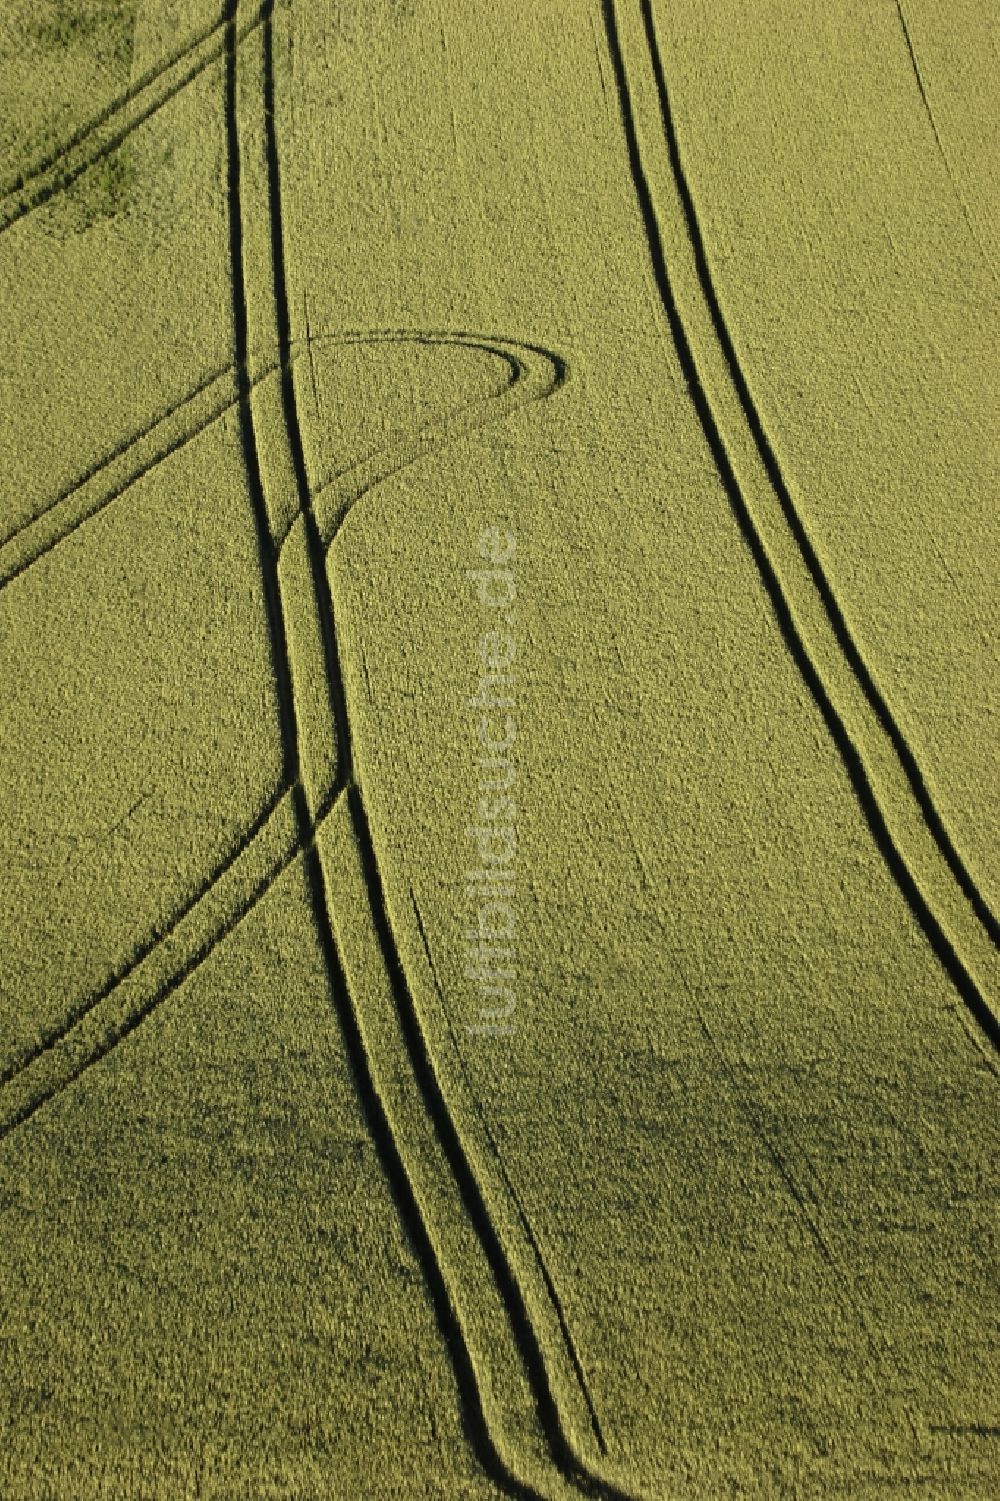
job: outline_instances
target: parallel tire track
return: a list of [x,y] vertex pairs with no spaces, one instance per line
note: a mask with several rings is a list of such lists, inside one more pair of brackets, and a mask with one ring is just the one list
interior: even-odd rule
[[[320,624],[329,705],[337,739],[338,765],[334,783],[335,791],[347,785],[351,775],[351,741],[346,699],[336,643],[333,602],[308,479],[291,359],[291,321],[285,262],[280,170],[275,109],[273,18],[273,0],[266,0],[263,9],[263,51],[262,106],[264,125],[269,222],[279,362],[282,366],[281,393],[285,432],[290,452],[300,514],[303,519],[312,583]],[[280,552],[280,543],[275,550],[275,570]],[[322,894],[322,880],[314,888]],[[332,929],[328,941],[333,946]]]
[[984,897],[948,831],[914,753],[863,656],[788,485],[743,371],[715,286],[691,189],[684,169],[653,15],[653,0],[640,0],[645,36],[650,55],[669,158],[685,218],[703,296],[746,421],[785,518],[827,614],[839,646],[880,725],[890,741],[915,798],[954,879],[994,945],[1000,948],[1000,922]]
[[82,492],[106,469],[112,467],[188,406],[196,402],[230,372],[225,369],[210,375],[160,417],[123,443],[105,459],[91,466],[86,473],[67,487],[42,510],[12,533],[0,546],[0,593],[111,505],[129,493],[141,481],[221,419],[237,405],[237,397],[231,396],[216,402],[192,424],[159,444],[149,456],[134,464],[125,475],[108,489],[88,499]]
[[[360,786],[354,769],[345,681],[334,627],[334,603],[308,482],[291,366],[282,387],[284,417],[301,512],[304,517],[317,606],[326,620],[323,645],[333,719],[340,739],[337,787],[346,789],[371,909],[417,1083],[509,1315],[518,1351],[527,1368],[538,1403],[540,1420],[558,1468],[571,1480],[615,1501],[629,1499],[588,1474],[564,1438],[543,1355],[520,1289],[438,1084],[405,977],[389,918]],[[484,1421],[474,1362],[446,1291],[448,1287],[377,1090],[355,1007],[338,958],[318,851],[314,844],[306,851],[314,914],[353,1071],[383,1165],[441,1315],[472,1430],[485,1467],[504,1488],[517,1496],[534,1494],[505,1465]],[[272,262],[279,348],[282,358],[290,343],[289,301],[285,269],[280,177],[274,104],[273,49],[273,2],[264,6],[263,104]],[[229,112],[235,132],[235,111]]]
[[59,1043],[89,1015],[106,1001],[170,938],[211,892],[215,890],[232,869],[252,850],[271,823],[282,801],[281,795],[269,801],[250,827],[215,867],[210,875],[193,894],[164,924],[158,924],[152,935],[137,947],[127,960],[112,972],[98,990],[79,1000],[62,1016],[57,1024],[46,1028],[32,1045],[7,1062],[0,1073],[0,1092]]
[[[615,0],[602,0],[605,31],[616,87],[630,173],[642,217],[653,274],[688,389],[733,514],[752,557],[787,648],[816,703],[847,772],[858,803],[880,853],[932,949],[964,1003],[993,1048],[1000,1051],[1000,1020],[993,1012],[967,966],[931,908],[893,836],[875,794],[864,761],[800,635],[783,587],[741,488],[707,394],[679,309],[670,277],[652,193],[640,151],[635,115],[618,29]],[[649,0],[640,0],[647,15]]]
[[485,1413],[480,1381],[459,1311],[451,1294],[445,1270],[420,1203],[412,1175],[395,1135],[380,1089],[332,925],[321,861],[317,858],[309,867],[314,911],[324,913],[319,930],[336,1015],[365,1123],[378,1153],[397,1212],[414,1253],[455,1373],[464,1425],[473,1449],[488,1475],[503,1493],[520,1501],[548,1501],[538,1489],[513,1475],[495,1440]]
[[[287,792],[267,808],[244,843],[220,867],[192,901],[93,996],[76,1007],[66,1022],[46,1033],[41,1043],[5,1071],[0,1096],[0,1144],[118,1047],[193,975],[254,909],[301,851],[299,841],[286,829],[289,799]],[[243,897],[229,889],[245,882],[249,860],[264,848],[264,868]],[[217,920],[205,929],[199,928],[203,907],[210,899],[222,908]]]
[[[506,1310],[515,1343],[535,1397],[539,1422],[556,1468],[565,1481],[582,1492],[609,1501],[635,1501],[631,1494],[595,1472],[577,1452],[565,1432],[541,1341],[530,1316],[525,1295],[497,1227],[444,1094],[421,1018],[403,967],[390,918],[381,874],[360,786],[356,780],[348,788],[347,797],[382,960],[390,983],[408,1053],[408,1060],[428,1114],[460,1194],[464,1211],[474,1230]],[[589,1408],[593,1411],[591,1395],[584,1383],[583,1394]],[[570,1342],[567,1352],[576,1371],[575,1351]],[[461,1362],[471,1362],[471,1355],[464,1350]]]
[[[355,1005],[343,974],[326,897],[318,852],[313,844],[307,855],[307,870],[313,913],[334,1002],[359,1100],[399,1213],[418,1259],[458,1374],[467,1422],[487,1472],[509,1493],[536,1501],[534,1492],[521,1486],[503,1463],[484,1421],[474,1362],[447,1291],[447,1282],[377,1088]],[[308,815],[299,759],[287,640],[280,608],[280,584],[273,535],[263,532],[267,520],[250,398],[248,390],[241,401],[244,457],[254,500],[265,589],[269,593],[268,614],[277,675],[289,685],[278,694],[288,763],[299,827],[304,828]],[[283,412],[301,510],[306,520],[310,565],[319,608],[328,611],[330,623],[324,636],[324,655],[334,722],[341,734],[338,778],[357,802],[361,801],[351,779],[352,762],[344,680],[338,651],[332,643],[333,604],[309,494],[293,384],[282,388]],[[275,127],[273,119],[273,4],[269,0],[264,9],[264,102],[269,224],[279,347],[287,341],[289,321]],[[235,46],[229,48],[227,71],[227,127],[229,132],[230,200],[237,363],[246,358],[247,304],[239,229],[242,211],[239,187],[239,143],[237,113]],[[234,29],[239,0],[231,0],[231,25]],[[323,571],[324,583],[318,585],[317,568]]]
[[162,79],[165,74],[192,55],[202,43],[221,32],[225,22],[225,13],[220,11],[215,20],[189,36],[184,44],[160,62],[152,66],[107,102],[104,108],[83,121],[67,136],[41,156],[0,183],[0,204],[44,175],[71,151],[121,114],[152,85]]
[[[263,103],[273,273],[280,358],[287,371],[282,387],[284,417],[301,512],[305,521],[317,606],[329,622],[323,638],[332,714],[340,739],[340,769],[337,786],[345,788],[360,853],[369,903],[409,1053],[409,1061],[468,1214],[506,1308],[517,1347],[535,1393],[541,1425],[557,1468],[572,1484],[613,1501],[629,1501],[625,1494],[593,1474],[573,1451],[564,1434],[541,1347],[518,1282],[442,1092],[403,969],[389,917],[361,789],[353,763],[345,680],[334,628],[334,603],[308,482],[292,372],[284,357],[290,342],[289,302],[285,270],[280,179],[274,104],[273,53],[273,2],[264,7]],[[403,1167],[401,1154],[376,1091],[352,997],[343,983],[317,849],[307,850],[314,914],[328,966],[355,1073],[389,1179],[423,1257],[430,1288],[447,1286]],[[482,1405],[477,1395],[470,1417],[484,1462],[499,1482],[518,1495],[526,1489],[506,1468],[482,1421]],[[457,1359],[457,1371],[475,1379],[474,1364],[458,1323],[450,1318],[451,1348]],[[341,511],[330,546],[350,507]]]
[[104,452],[70,482],[64,486],[39,509],[0,538],[0,557],[20,538],[53,512],[58,510],[78,492],[182,411],[210,387],[220,381],[229,373],[231,367],[223,364],[207,372],[193,387],[158,411],[139,428]]

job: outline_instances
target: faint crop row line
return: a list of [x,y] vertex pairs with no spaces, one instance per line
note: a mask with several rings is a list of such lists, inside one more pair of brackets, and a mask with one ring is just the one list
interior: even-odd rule
[[978,251],[982,261],[996,281],[996,273],[992,262],[985,250],[976,231],[966,202],[953,169],[949,155],[945,148],[931,104],[905,12],[901,0],[895,0],[897,15],[917,88],[936,147],[953,192],[962,213],[970,236]]
[[[784,640],[820,712],[843,763],[875,843],[934,952],[977,1024],[996,1049],[1000,1047],[1000,1024],[968,966],[927,899],[891,829],[871,781],[864,756],[837,707],[800,630],[794,610],[772,558],[771,551],[739,481],[681,315],[668,265],[656,206],[640,147],[633,101],[620,40],[615,0],[603,0],[603,12],[631,176],[642,218],[654,277],[685,380],[728,500],[766,592]],[[840,608],[795,508],[741,370],[715,294],[689,188],[684,177],[649,0],[640,2],[670,161],[702,291],[747,424],[787,522],[847,662],[898,755],[906,777],[953,874],[965,870],[942,825],[911,753],[853,642]],[[967,872],[959,881],[965,896],[974,895],[977,918],[992,919]]]

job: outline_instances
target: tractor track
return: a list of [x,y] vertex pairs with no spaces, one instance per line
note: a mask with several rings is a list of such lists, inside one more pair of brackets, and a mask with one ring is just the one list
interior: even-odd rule
[[[370,909],[414,1079],[503,1302],[518,1351],[534,1393],[540,1424],[557,1469],[569,1483],[612,1501],[629,1501],[625,1494],[589,1472],[564,1436],[543,1352],[516,1277],[446,1101],[403,967],[391,921],[359,776],[354,764],[345,680],[336,631],[335,603],[326,569],[326,558],[310,492],[292,371],[289,364],[281,385],[284,422],[319,612],[325,619],[323,642],[328,694],[338,741],[338,770],[333,789],[346,794]],[[505,1489],[520,1495],[536,1494],[506,1464],[486,1422],[474,1360],[448,1290],[448,1277],[435,1252],[400,1147],[380,1097],[353,996],[346,983],[325,892],[321,855],[314,841],[305,849],[313,911],[352,1068],[379,1154],[425,1274],[454,1361],[467,1422],[484,1466]],[[263,6],[263,106],[269,225],[279,358],[283,364],[290,344],[290,305],[285,268],[280,171],[274,102],[273,51],[273,2]],[[283,719],[295,714],[286,636],[274,628],[274,654],[282,677],[288,673],[289,691],[281,695]],[[231,150],[239,154],[235,101],[235,50],[232,46],[227,76],[233,85],[227,103]],[[280,586],[273,535],[260,547],[263,567],[271,568],[280,612]],[[307,812],[300,762],[296,785],[301,835],[305,845]],[[237,325],[247,317],[245,291],[235,304]],[[259,461],[248,454],[250,479],[259,478]],[[287,722],[283,734],[290,751],[298,742]],[[238,215],[240,190],[236,173],[232,205]],[[244,405],[252,431],[252,411],[248,392]],[[234,269],[241,264],[234,241]]]
[[[640,211],[654,279],[685,381],[728,501],[758,573],[787,648],[819,710],[851,782],[855,797],[879,852],[940,964],[993,1050],[1000,1051],[1000,1023],[960,953],[928,902],[887,822],[871,782],[865,760],[808,650],[763,536],[738,479],[704,383],[680,312],[669,269],[653,195],[640,148],[636,117],[619,34],[615,0],[602,0],[606,37],[617,92],[630,175]],[[745,391],[744,414],[758,444],[769,478],[787,494],[787,489],[738,366],[720,311],[712,320],[728,358],[737,392]],[[686,180],[677,176],[681,164],[669,112],[668,148],[706,300],[716,302]],[[838,612],[838,607],[813,552],[817,591]],[[657,79],[661,113],[668,106],[663,66],[651,58]],[[650,0],[640,0],[649,47],[655,39]],[[800,522],[792,530],[812,550]]]
[[[683,164],[654,19],[653,0],[640,0],[645,36],[650,55],[668,153],[694,255],[701,290],[746,421],[783,514],[825,610],[841,652],[883,730],[890,741],[923,816],[955,880],[994,945],[1000,949],[1000,924],[959,852],[937,808],[918,760],[864,657],[792,495],[742,367],[716,289],[694,200]],[[923,104],[929,109],[918,73]],[[908,46],[910,37],[901,18]]]
[[[135,485],[238,406],[237,366],[231,361],[208,372],[184,395],[176,398],[128,436],[104,452],[38,510],[0,540],[0,592],[111,505],[126,496]],[[404,329],[361,332],[315,331],[306,339],[290,339],[289,368],[310,348],[327,344],[340,346],[412,343],[426,347],[458,346],[477,350],[505,361],[512,374],[501,392],[449,409],[442,417],[428,421],[401,449],[385,455],[380,451],[323,478],[312,488],[311,499],[323,550],[328,552],[350,508],[380,482],[459,436],[498,419],[504,414],[489,408],[519,384],[525,388],[519,402],[541,399],[557,390],[566,378],[564,363],[541,346],[474,333]],[[90,499],[77,500],[87,488],[214,387],[225,380],[233,381],[232,391],[172,437],[160,441],[152,454],[134,463],[125,475]],[[253,392],[275,377],[283,367],[273,360],[246,377]],[[334,489],[338,492],[337,510],[330,519],[315,503]],[[286,532],[275,540],[279,559],[293,527],[303,519],[300,509]]]

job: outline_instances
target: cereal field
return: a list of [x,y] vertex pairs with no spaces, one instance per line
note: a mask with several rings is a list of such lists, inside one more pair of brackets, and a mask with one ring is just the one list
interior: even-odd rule
[[1000,890],[997,361],[1000,23],[985,0],[217,0],[5,0],[0,22],[0,1489],[3,1501],[432,1501],[919,1497],[986,1501],[1000,1493]]

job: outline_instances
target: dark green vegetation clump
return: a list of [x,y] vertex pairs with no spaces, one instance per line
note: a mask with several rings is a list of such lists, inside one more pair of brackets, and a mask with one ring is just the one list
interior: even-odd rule
[[62,51],[71,47],[88,47],[105,55],[108,60],[127,67],[131,51],[132,32],[135,22],[135,5],[115,0],[58,0],[43,0],[32,8],[32,14],[28,22],[26,40],[29,46],[34,43],[44,51]]
[[44,157],[58,151],[80,127],[99,118],[108,104],[128,82],[136,24],[137,0],[9,0],[0,17],[0,94],[6,102],[0,118],[0,169],[4,187],[29,175]]

